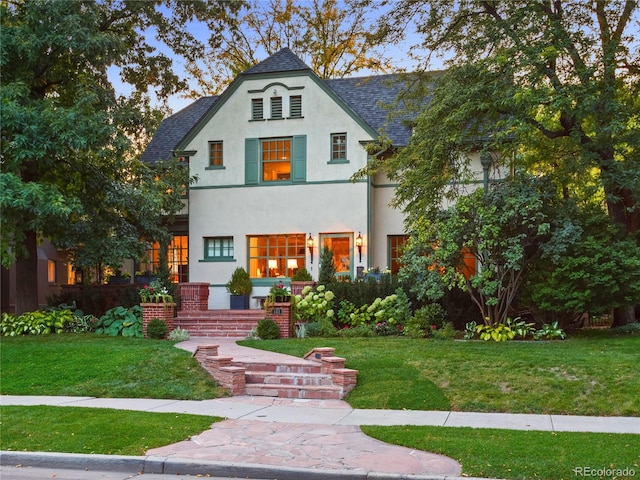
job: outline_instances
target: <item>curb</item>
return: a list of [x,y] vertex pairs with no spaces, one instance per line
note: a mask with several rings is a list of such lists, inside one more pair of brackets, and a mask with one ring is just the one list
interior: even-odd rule
[[309,469],[255,464],[239,464],[209,461],[197,461],[168,457],[103,455],[97,454],[72,454],[49,452],[26,452],[0,451],[0,465],[11,466],[20,465],[41,468],[49,468],[122,472],[136,472],[148,474],[196,475],[254,479],[295,480],[302,478],[306,480],[489,480],[480,478],[447,476],[443,475],[419,475],[343,470]]

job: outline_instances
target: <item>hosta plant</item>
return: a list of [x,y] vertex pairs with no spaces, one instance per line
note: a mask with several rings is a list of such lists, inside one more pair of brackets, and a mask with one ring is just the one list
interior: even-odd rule
[[116,336],[121,335],[125,337],[143,337],[142,326],[142,308],[139,306],[134,306],[128,309],[119,306],[107,311],[98,321],[96,330],[96,334],[103,334],[111,336]]
[[503,324],[497,324],[491,325],[481,324],[476,327],[476,331],[481,339],[487,341],[492,340],[498,342],[504,341],[511,340],[515,337],[515,333],[507,326]]

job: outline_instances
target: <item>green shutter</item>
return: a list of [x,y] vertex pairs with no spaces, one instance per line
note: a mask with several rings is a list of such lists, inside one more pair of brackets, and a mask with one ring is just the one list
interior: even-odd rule
[[292,182],[306,182],[306,135],[300,135],[298,136],[293,136],[292,141]]
[[260,161],[259,163],[260,146],[259,139],[255,138],[247,138],[245,141],[245,184],[258,184],[260,176]]

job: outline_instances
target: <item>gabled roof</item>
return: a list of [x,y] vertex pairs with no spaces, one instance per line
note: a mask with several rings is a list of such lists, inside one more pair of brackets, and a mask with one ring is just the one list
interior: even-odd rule
[[154,164],[158,161],[163,160],[169,160],[172,156],[172,152],[180,142],[198,122],[209,109],[215,104],[219,97],[217,96],[210,96],[201,98],[179,111],[163,120],[154,135],[151,141],[141,156],[141,160],[147,162]]
[[241,75],[251,75],[256,74],[288,72],[307,70],[312,70],[299,57],[288,48],[283,48],[271,56],[241,73]]
[[332,95],[337,102],[341,102],[346,110],[370,129],[373,135],[384,132],[396,146],[403,146],[408,143],[411,133],[410,119],[396,117],[389,119],[389,111],[387,106],[395,104],[398,95],[406,85],[401,74],[375,75],[364,77],[336,79],[321,79],[296,55],[289,48],[285,48],[241,73],[220,97],[203,97],[192,104],[167,118],[163,121],[142,156],[142,160],[153,163],[159,160],[171,158],[171,154],[187,137],[192,131],[196,133],[198,123],[214,114],[218,100],[229,96],[248,75],[264,75],[273,76],[280,73],[287,74],[298,72],[305,72]]

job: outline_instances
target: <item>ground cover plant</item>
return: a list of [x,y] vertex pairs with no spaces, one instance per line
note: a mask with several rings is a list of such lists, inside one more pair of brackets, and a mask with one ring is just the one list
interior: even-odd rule
[[96,335],[91,333],[36,336],[3,337],[0,358],[2,366],[2,379],[0,391],[3,395],[59,395],[132,398],[167,398],[201,400],[229,395],[198,365],[188,352],[175,348],[172,341],[150,341],[145,339]]
[[[524,431],[443,427],[403,426],[382,427],[378,426],[362,426],[364,433],[385,442],[442,454],[461,462],[464,476],[513,479],[564,480],[586,477],[603,479],[632,480],[640,471],[640,435],[624,434]],[[591,471],[603,470],[603,475],[591,475],[583,472]]]
[[[216,417],[170,413],[155,413],[106,409],[45,406],[1,406],[0,410],[1,414],[2,437],[0,450],[59,452],[91,454],[128,455],[142,455],[149,449],[185,440],[206,430],[214,423],[223,419]],[[43,422],[48,426],[43,429]]]
[[607,331],[573,333],[565,341],[515,341],[498,343],[481,341],[442,341],[397,337],[305,339],[277,340],[268,342],[242,341],[244,345],[301,356],[316,346],[331,346],[336,348],[336,355],[347,358],[346,367],[358,370],[358,386],[346,399],[354,408],[376,408],[465,411],[618,416],[638,416],[640,412],[640,378],[637,374],[637,353],[640,346],[640,335],[620,335]]

